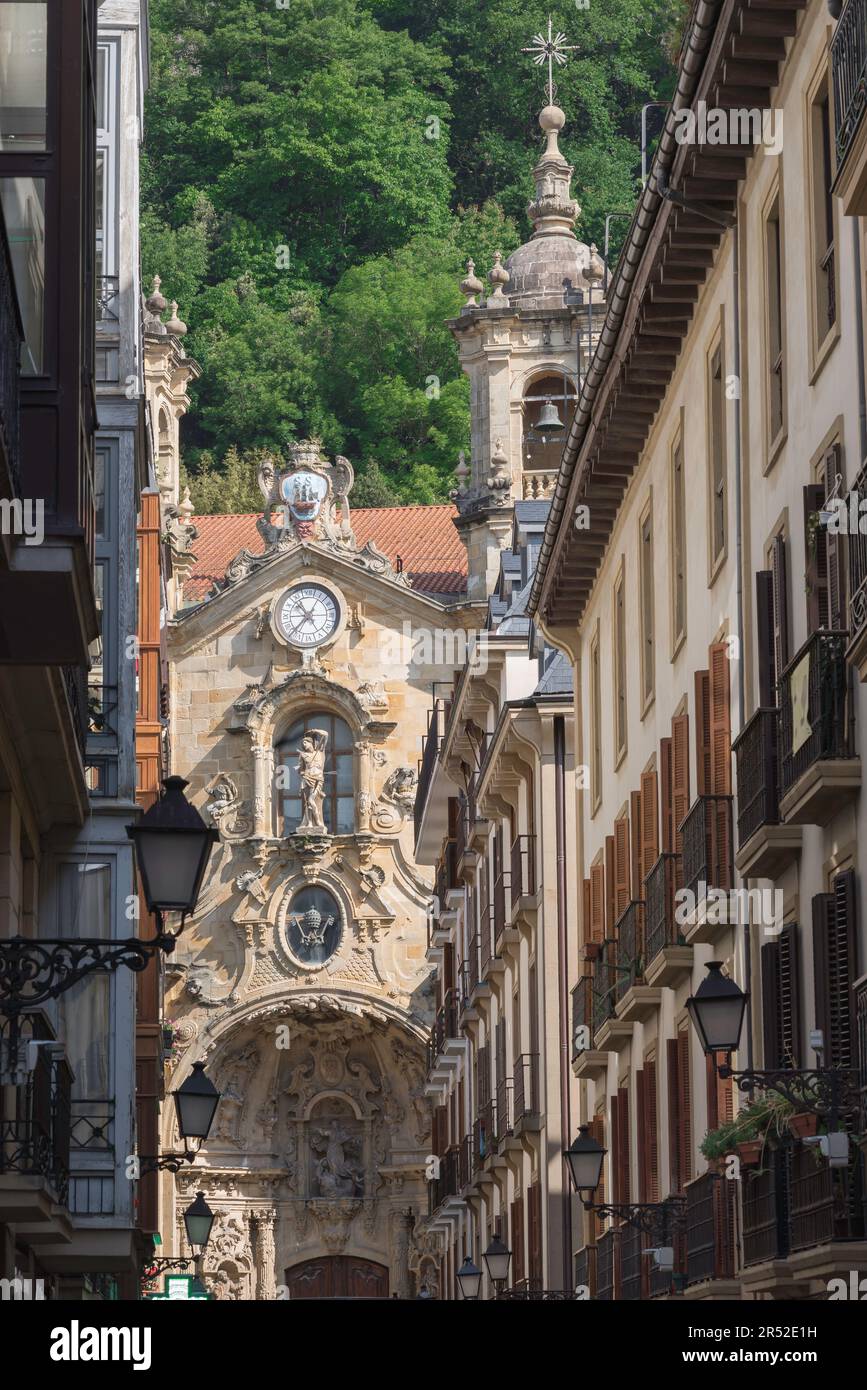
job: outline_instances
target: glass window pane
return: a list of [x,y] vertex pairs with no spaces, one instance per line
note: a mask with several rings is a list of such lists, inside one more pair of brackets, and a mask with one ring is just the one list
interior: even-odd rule
[[95,452],[94,461],[94,486],[96,517],[96,536],[101,539],[105,539],[105,496],[106,474],[107,450],[97,448]]
[[339,793],[351,793],[353,789],[353,760],[351,755],[343,754],[336,758],[336,785],[335,790]]
[[16,290],[24,328],[25,340],[22,352],[21,370],[24,375],[39,375],[44,369],[45,180],[26,177],[0,179],[0,196],[10,247]]
[[23,0],[0,3],[0,149],[7,152],[40,151],[46,149],[47,45],[47,5],[44,0]]
[[[69,1062],[74,1074],[73,1093],[74,1098],[107,1098],[110,1094],[109,1053],[110,1021],[110,978],[106,975],[95,975],[80,982],[60,997],[58,1002],[62,1037]],[[105,940],[110,938],[111,888],[111,865],[104,863],[61,863],[58,886],[59,936],[71,938],[90,936]]]
[[96,157],[96,264],[95,268],[97,279],[101,278],[104,272],[105,249],[104,245],[105,233],[105,169],[106,155],[105,151],[98,151]]

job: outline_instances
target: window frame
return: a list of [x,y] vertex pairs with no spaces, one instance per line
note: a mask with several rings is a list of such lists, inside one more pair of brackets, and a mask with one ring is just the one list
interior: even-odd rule
[[[352,728],[343,715],[327,709],[319,708],[296,712],[288,721],[274,744],[275,775],[279,767],[291,767],[294,774],[294,763],[289,762],[285,752],[294,730],[301,726],[296,742],[310,728],[325,727],[330,734],[326,752],[325,791],[323,812],[328,835],[336,836],[355,833],[357,828],[356,787],[357,782],[355,740]],[[272,831],[282,839],[292,835],[300,823],[300,786],[297,792],[273,785]],[[340,791],[337,784],[338,770],[337,758],[348,758],[351,772],[351,792]],[[339,805],[340,801],[350,801],[352,810],[350,829],[339,829]],[[288,830],[286,823],[286,801],[297,802],[299,806],[298,822]],[[337,742],[335,725],[341,725],[347,736],[347,747]],[[293,759],[297,753],[297,747],[291,751]],[[329,778],[334,788],[329,791]]]

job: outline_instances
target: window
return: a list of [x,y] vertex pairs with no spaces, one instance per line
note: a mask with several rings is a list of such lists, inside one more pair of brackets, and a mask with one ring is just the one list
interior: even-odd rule
[[773,447],[784,426],[785,418],[785,384],[783,298],[783,254],[779,199],[777,197],[766,220],[765,233],[768,328],[768,359],[767,363],[768,385],[769,444]]
[[614,598],[614,671],[615,703],[615,759],[619,762],[626,750],[627,742],[626,648],[625,581],[624,567],[622,567],[615,583]]
[[816,482],[804,488],[805,551],[806,555],[805,580],[808,632],[812,633],[821,629],[839,631],[843,630],[846,611],[846,579],[844,561],[844,538],[839,531],[825,527],[821,520],[821,512],[828,498],[838,494],[842,481],[840,444],[833,444],[823,455],[815,466]]
[[21,176],[0,178],[0,196],[9,242],[14,278],[24,330],[21,369],[24,376],[40,375],[45,369],[44,341],[45,275],[45,179]]
[[[112,1095],[110,1068],[110,976],[97,974],[81,981],[60,997],[58,1006],[67,1058],[74,1074],[73,1095],[75,1099],[106,1099]],[[90,937],[106,940],[111,938],[112,884],[111,864],[104,862],[61,863],[58,878],[58,918],[61,936],[69,938]]]
[[829,97],[826,73],[819,91],[811,104],[810,119],[810,139],[813,239],[813,286],[815,310],[816,346],[820,346],[836,322],[836,292],[834,230],[834,202],[832,194],[833,174]]
[[592,720],[591,769],[591,793],[593,809],[597,808],[601,801],[602,742],[601,733],[601,669],[598,627],[591,645],[591,716]]
[[672,653],[676,651],[686,634],[687,610],[686,565],[685,478],[682,434],[674,446],[671,462],[671,550],[672,616],[673,630]]
[[652,506],[649,505],[640,525],[640,575],[642,642],[642,658],[641,662],[643,703],[645,707],[652,698],[654,690],[654,596]]
[[785,531],[781,528],[773,537],[767,551],[768,569],[756,573],[759,698],[761,708],[769,708],[777,706],[777,683],[789,660],[788,573],[788,552]]
[[0,150],[9,153],[46,150],[48,18],[45,0],[0,3]]
[[355,824],[353,770],[354,749],[351,731],[343,720],[331,713],[313,712],[296,721],[277,746],[277,765],[281,772],[277,784],[281,794],[278,799],[282,834],[289,835],[300,825],[303,815],[301,792],[302,788],[298,765],[302,742],[305,736],[319,732],[324,735],[324,783],[323,816],[327,830],[333,834],[352,833]]
[[[564,441],[574,415],[576,400],[576,387],[568,377],[551,375],[534,381],[527,387],[523,402],[523,428],[524,434],[523,469],[558,472]],[[541,414],[546,406],[554,407],[564,428],[548,434],[538,428]]]
[[726,472],[724,386],[722,350],[722,345],[718,344],[710,356],[708,371],[708,419],[709,437],[708,446],[710,501],[709,513],[710,531],[710,551],[711,571],[714,571],[726,551],[726,523],[727,501]]

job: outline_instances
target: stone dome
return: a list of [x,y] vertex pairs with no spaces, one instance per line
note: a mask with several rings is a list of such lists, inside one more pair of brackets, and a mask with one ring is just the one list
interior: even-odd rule
[[590,252],[588,246],[569,233],[557,232],[535,236],[516,250],[504,263],[509,274],[508,295],[511,305],[526,308],[563,307],[566,288],[564,281],[568,279],[573,289],[587,288],[582,273],[589,262]]

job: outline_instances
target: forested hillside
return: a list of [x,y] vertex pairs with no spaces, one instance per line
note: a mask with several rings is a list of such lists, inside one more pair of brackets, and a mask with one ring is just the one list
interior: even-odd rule
[[[199,512],[257,506],[249,456],[312,432],[357,463],[356,503],[441,500],[447,495],[458,450],[468,443],[468,393],[444,319],[462,304],[458,282],[468,254],[484,278],[498,248],[506,255],[530,234],[525,212],[540,144],[536,115],[544,100],[543,72],[521,50],[546,24],[549,5],[506,0],[151,0],[153,78],[147,105],[143,200],[144,275],[158,273],[191,329],[185,345],[204,367],[185,432],[185,459]],[[601,242],[605,214],[635,203],[641,104],[669,93],[686,0],[591,0],[587,9],[562,0],[551,11],[553,23],[581,48],[557,74],[558,99],[569,117],[561,148],[576,167],[573,191],[581,204],[580,235]]]

